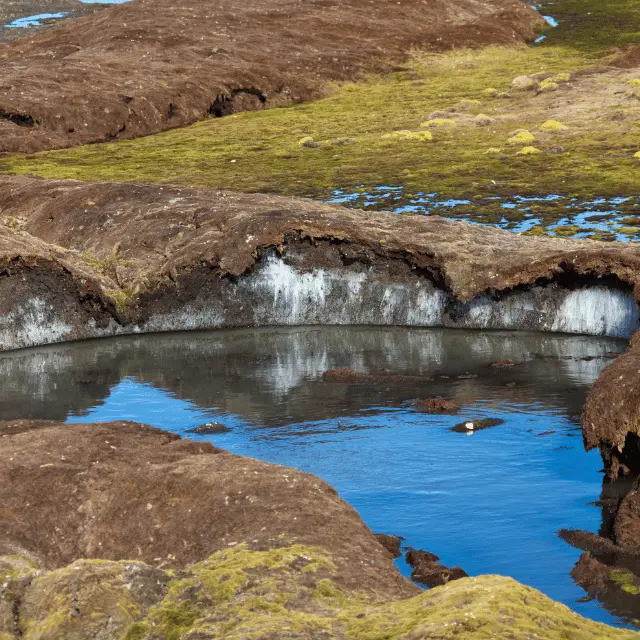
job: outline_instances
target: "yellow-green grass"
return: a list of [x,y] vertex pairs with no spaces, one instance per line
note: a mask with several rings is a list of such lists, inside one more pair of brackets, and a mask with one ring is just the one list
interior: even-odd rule
[[[549,11],[560,20],[560,27],[546,30],[548,44],[531,47],[522,45],[438,54],[415,53],[407,66],[411,70],[334,87],[328,98],[311,103],[203,121],[192,126],[144,138],[27,156],[1,158],[0,171],[81,180],[154,182],[321,197],[338,188],[380,185],[403,185],[408,192],[426,190],[447,197],[465,198],[493,195],[562,193],[584,197],[636,193],[640,166],[634,155],[640,147],[640,120],[612,121],[620,106],[594,110],[592,119],[576,122],[562,118],[566,131],[544,131],[547,118],[531,111],[534,91],[510,91],[509,86],[514,77],[547,72],[561,88],[575,73],[599,60],[614,44],[632,42],[640,29],[639,1],[610,1],[604,9],[597,0],[560,0]],[[517,129],[531,130],[536,140],[524,145],[507,145]],[[640,102],[629,85],[629,98],[623,109],[627,115],[640,114]],[[430,121],[453,121],[455,125],[421,129],[421,124]],[[519,154],[523,146],[536,146],[540,154]],[[565,153],[545,154],[554,144],[563,146]],[[482,127],[474,118],[481,114],[493,119]],[[617,32],[602,22],[606,18],[618,26]],[[314,141],[308,146],[299,143],[308,137]]]

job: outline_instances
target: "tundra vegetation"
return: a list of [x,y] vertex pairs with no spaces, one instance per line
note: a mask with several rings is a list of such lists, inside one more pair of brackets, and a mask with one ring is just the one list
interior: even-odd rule
[[[442,53],[415,51],[400,71],[333,86],[326,98],[313,102],[210,119],[188,127],[134,140],[1,159],[0,171],[80,180],[154,182],[324,198],[337,188],[365,192],[378,185],[401,185],[406,199],[419,192],[437,193],[441,199],[468,200],[450,213],[473,214],[488,221],[499,206],[496,196],[559,194],[584,199],[635,194],[640,146],[640,68],[622,60],[622,48],[635,42],[640,28],[640,2],[633,0],[610,2],[563,0],[539,9],[552,14],[559,25],[542,27],[543,40],[536,45],[489,46],[479,50],[458,50]],[[557,222],[563,215],[558,210],[542,223]],[[626,224],[627,236],[640,230]],[[607,240],[606,233],[593,236]]]

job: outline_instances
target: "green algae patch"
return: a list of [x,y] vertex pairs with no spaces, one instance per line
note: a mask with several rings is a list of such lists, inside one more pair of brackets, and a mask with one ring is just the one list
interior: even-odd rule
[[609,578],[623,591],[632,595],[640,595],[640,579],[636,575],[629,571],[624,569],[612,569],[609,573]]

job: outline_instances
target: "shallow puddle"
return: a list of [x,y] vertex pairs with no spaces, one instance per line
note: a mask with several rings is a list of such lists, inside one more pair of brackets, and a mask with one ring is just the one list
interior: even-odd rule
[[66,12],[61,12],[57,13],[46,13],[34,15],[16,19],[4,25],[7,28],[25,28],[38,26],[42,26],[53,23],[60,19],[64,18],[67,14]]
[[324,201],[367,210],[387,210],[406,215],[437,215],[448,218],[489,225],[516,232],[543,233],[565,237],[590,238],[602,240],[635,241],[640,239],[640,197],[602,197],[585,200],[580,198],[553,194],[542,196],[483,197],[476,200],[443,198],[437,193],[418,192],[410,193],[402,186],[377,186],[336,190]]
[[[601,509],[589,503],[599,498],[602,486],[601,461],[597,452],[584,453],[578,419],[586,393],[603,368],[625,347],[625,341],[593,337],[432,329],[326,327],[219,331],[125,337],[20,351],[0,355],[3,389],[0,418],[54,418],[77,422],[126,419],[140,421],[181,434],[210,420],[221,423],[231,431],[203,437],[232,452],[313,472],[334,485],[374,531],[404,536],[406,545],[436,552],[448,566],[460,565],[470,574],[496,573],[513,576],[594,619],[623,626],[634,611],[614,617],[596,601],[584,602],[585,592],[573,583],[570,573],[581,554],[556,536],[562,527],[597,531],[601,524]],[[435,396],[451,398],[461,409],[455,416],[420,413],[411,402]],[[341,367],[383,377],[354,383],[324,381],[323,372]],[[492,418],[505,423],[469,434],[451,429],[462,422]],[[408,576],[409,568],[400,562],[400,568]]]

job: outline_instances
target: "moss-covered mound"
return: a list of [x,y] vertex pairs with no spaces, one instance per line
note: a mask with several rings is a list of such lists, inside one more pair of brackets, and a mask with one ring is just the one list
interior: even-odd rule
[[47,573],[32,566],[27,575],[11,576],[4,582],[12,587],[22,578],[18,596],[0,595],[3,606],[10,600],[13,617],[0,619],[0,638],[7,640],[17,638],[47,640],[62,639],[176,640],[186,638],[234,640],[296,638],[371,640],[434,638],[496,639],[533,638],[556,640],[636,639],[636,632],[617,630],[586,620],[543,595],[508,578],[493,576],[462,579],[402,601],[386,602],[341,587],[334,581],[335,567],[330,553],[324,549],[293,544],[264,551],[252,551],[240,545],[216,554],[179,572],[165,571],[141,563],[121,561],[83,560]]

